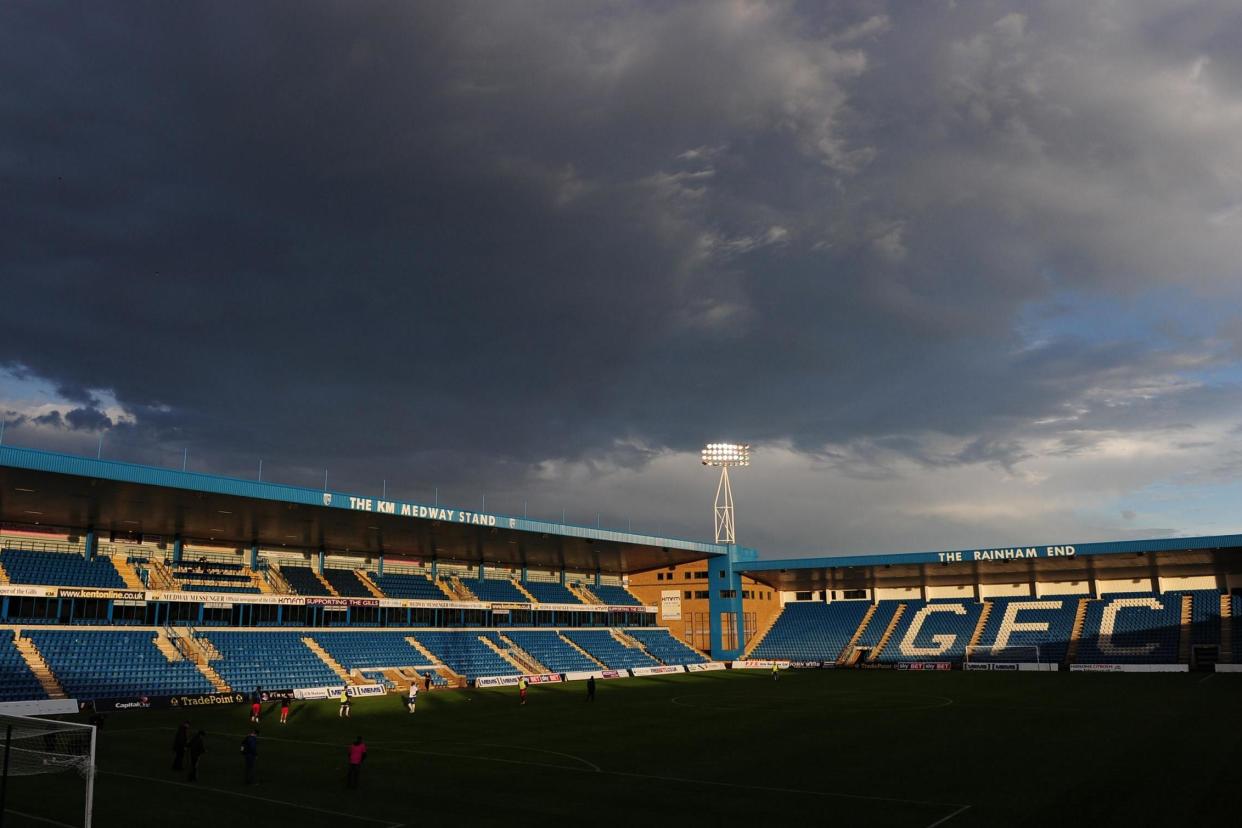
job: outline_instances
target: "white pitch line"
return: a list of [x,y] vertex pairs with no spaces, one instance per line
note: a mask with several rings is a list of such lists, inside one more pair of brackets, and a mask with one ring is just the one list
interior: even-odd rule
[[404,828],[404,824],[385,819],[369,817],[282,800],[207,786],[202,786],[191,783],[105,770],[98,770],[97,773],[171,785],[197,790],[210,792],[259,801],[346,818],[351,820],[382,824],[386,828]]
[[1217,674],[1214,672],[1210,672],[1196,683],[1198,684],[1202,684]]
[[944,817],[924,827],[927,828],[935,828],[946,823],[950,820],[969,809],[972,806],[965,805]]
[[32,820],[66,828],[75,828],[72,825],[49,818],[23,812],[11,809],[6,809],[6,813],[16,815]]
[[[574,759],[590,767],[577,767],[541,762],[417,749],[385,747],[390,752],[545,768],[576,773],[591,773],[629,778],[768,792],[806,795],[830,798],[941,807],[953,807],[958,809],[950,817],[968,809],[972,806],[940,801],[911,799],[849,793],[766,786],[633,772],[605,770],[583,758],[574,755],[543,750],[541,752],[559,755]],[[339,748],[339,743],[276,737],[262,737],[267,741],[278,741],[299,744],[310,744]],[[397,741],[393,742],[372,742],[370,746],[378,748],[395,744],[418,744],[417,742]],[[249,796],[221,789],[197,788],[204,790],[217,790],[237,796]],[[187,783],[168,782],[186,787],[198,788]],[[278,801],[253,796],[249,798],[272,802]],[[132,775],[106,771],[99,771],[121,776]],[[374,822],[382,821],[363,817],[353,817]],[[317,810],[324,810],[307,806],[294,806]],[[138,779],[146,779],[149,777],[132,776]],[[401,828],[395,825],[387,828]]]

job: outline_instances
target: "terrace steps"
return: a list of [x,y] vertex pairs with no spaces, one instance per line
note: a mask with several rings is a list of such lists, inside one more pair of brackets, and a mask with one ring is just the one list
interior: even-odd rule
[[199,671],[212,685],[216,692],[230,692],[231,688],[222,678],[215,669],[210,666],[206,661],[196,662],[196,666]]
[[270,591],[279,594],[289,594],[294,592],[277,566],[269,564],[266,570],[266,574],[265,579],[270,587]]
[[607,669],[606,665],[579,645],[558,631],[557,635],[560,640],[566,643],[580,654],[603,669]]
[[752,651],[758,647],[784,612],[783,606],[780,611],[771,616],[757,633],[746,646],[741,656],[742,659],[749,659]]
[[512,659],[523,667],[524,671],[532,673],[547,673],[551,671],[529,653],[506,636],[498,633],[498,637],[508,648],[508,652]]
[[869,606],[861,621],[839,656],[836,663],[839,665],[845,664],[850,661],[851,657],[855,650],[858,641],[869,624],[877,609],[878,605],[873,602]]
[[35,644],[31,639],[19,636],[21,631],[15,631],[14,645],[49,697],[53,699],[67,699],[67,695]]
[[451,597],[463,600],[473,601],[478,600],[476,595],[466,586],[458,576],[454,575],[447,580],[447,586],[453,593]]
[[1183,594],[1182,597],[1180,618],[1179,663],[1190,664],[1192,636],[1193,615],[1192,611],[1193,597],[1189,594]]
[[382,591],[374,582],[370,577],[369,573],[359,570],[354,570],[356,576],[364,586],[374,597],[382,599],[387,597]]
[[1219,660],[1224,663],[1233,663],[1233,627],[1232,602],[1230,593],[1220,595],[1221,635]]
[[982,637],[993,606],[992,602],[984,600],[983,607],[980,616],[969,642],[969,646],[973,647],[977,646],[979,641]]
[[251,576],[252,585],[259,590],[260,594],[272,594],[275,590],[261,571],[247,569],[247,573]]
[[145,591],[148,587],[142,580],[134,566],[130,564],[123,559],[113,556],[110,560],[119,577],[124,581],[126,589],[140,591]]
[[6,585],[12,583],[7,573],[4,569],[3,565],[0,565],[0,584]]
[[516,579],[512,579],[512,582],[516,589],[532,604],[539,603],[533,594],[529,592],[523,584]]
[[151,558],[148,563],[148,588],[155,590],[179,590],[179,586],[164,562]]
[[185,660],[185,656],[182,652],[166,634],[163,630],[156,632],[153,642],[157,649],[164,655],[168,662],[172,663]]
[[338,592],[324,576],[324,575],[313,568],[310,570],[314,576],[323,587],[327,590],[329,595],[333,597],[340,597]]
[[302,643],[306,645],[314,654],[346,684],[355,684],[360,682],[353,679],[347,671],[311,637],[307,636],[301,638]]
[[890,640],[907,608],[907,604],[900,602],[888,626],[875,647],[867,656],[867,662],[875,662]]
[[1088,596],[1080,599],[1077,607],[1066,655],[1067,663],[1074,663],[1085,622],[1087,608],[1092,598]]
[[585,604],[592,605],[600,605],[604,603],[596,596],[583,584],[578,584],[566,582],[565,585],[568,590],[577,597]]

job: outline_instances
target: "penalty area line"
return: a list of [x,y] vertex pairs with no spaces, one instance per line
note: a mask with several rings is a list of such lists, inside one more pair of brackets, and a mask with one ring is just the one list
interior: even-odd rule
[[190,783],[107,770],[98,770],[97,773],[151,782],[155,782],[195,790],[207,791],[245,799],[260,801],[292,808],[311,811],[345,818],[351,820],[380,824],[387,828],[404,828],[404,823],[394,822],[388,819],[376,818],[359,815],[292,802],[208,786],[202,786]]
[[952,819],[970,809],[971,805],[964,805],[951,813],[931,823],[924,828],[936,828],[946,823]]
[[72,825],[49,818],[23,812],[11,809],[6,809],[5,813],[22,817],[31,820],[65,828],[75,828]]

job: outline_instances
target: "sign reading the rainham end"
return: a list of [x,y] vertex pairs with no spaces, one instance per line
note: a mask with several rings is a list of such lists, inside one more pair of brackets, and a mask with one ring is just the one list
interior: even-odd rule
[[943,562],[986,561],[998,561],[1043,558],[1074,557],[1076,553],[1075,546],[1022,547],[965,551],[945,552],[937,553],[938,561]]

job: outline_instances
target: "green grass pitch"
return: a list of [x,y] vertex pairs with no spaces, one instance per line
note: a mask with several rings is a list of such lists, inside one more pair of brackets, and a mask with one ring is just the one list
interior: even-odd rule
[[[111,713],[100,736],[95,809],[97,826],[280,826],[354,828],[428,825],[603,824],[834,824],[913,828],[1027,825],[1239,825],[1242,816],[1242,676],[1189,674],[1002,674],[787,671],[775,682],[767,672],[729,672],[599,682],[597,702],[586,703],[584,683],[531,687],[528,705],[519,708],[516,688],[423,694],[416,714],[407,714],[398,696],[358,700],[350,720],[338,719],[336,702],[295,702],[290,724],[279,726],[274,706],[264,707],[257,786],[243,786],[239,743],[248,726],[247,707]],[[53,825],[81,802],[60,777],[15,777],[9,781],[9,808],[45,819],[9,815],[9,828]],[[170,770],[173,729],[185,717],[210,734],[197,785]],[[371,747],[358,791],[345,788],[345,747],[358,734]]]

